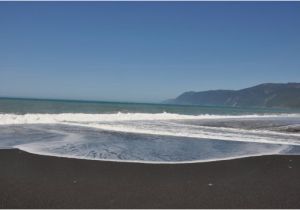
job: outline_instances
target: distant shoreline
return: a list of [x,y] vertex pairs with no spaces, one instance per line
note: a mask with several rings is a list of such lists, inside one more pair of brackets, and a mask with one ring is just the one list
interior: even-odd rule
[[300,109],[300,83],[289,83],[264,83],[254,86],[242,89],[236,90],[228,90],[224,89],[214,90],[201,91],[197,92],[195,91],[191,91],[185,92],[173,99],[166,100],[165,103],[184,104],[204,105],[219,106],[239,107],[268,108],[283,108]]

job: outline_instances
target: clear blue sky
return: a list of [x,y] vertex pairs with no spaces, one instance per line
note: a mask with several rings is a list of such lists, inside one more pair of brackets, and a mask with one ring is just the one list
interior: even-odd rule
[[32,2],[0,2],[0,96],[10,96],[44,98],[53,98],[155,102],[174,97],[185,91],[193,90],[197,91],[212,89],[238,89],[266,82],[300,82],[300,2],[167,2]]

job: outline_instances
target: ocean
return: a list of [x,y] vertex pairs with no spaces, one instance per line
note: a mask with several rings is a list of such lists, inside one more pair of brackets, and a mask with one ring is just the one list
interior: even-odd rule
[[24,151],[36,154],[83,159],[149,163],[162,163],[166,164],[200,162],[222,160],[253,156],[285,154],[300,155],[300,110],[292,109],[233,108],[227,107],[193,106],[157,104],[81,101],[53,100],[19,99],[1,98],[0,103],[0,149],[8,149],[17,148]]

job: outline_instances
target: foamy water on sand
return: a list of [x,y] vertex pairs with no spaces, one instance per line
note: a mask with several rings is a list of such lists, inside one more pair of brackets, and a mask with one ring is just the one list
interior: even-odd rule
[[29,152],[37,154],[86,159],[156,163],[177,163],[211,161],[271,154],[300,154],[300,113],[294,110],[254,109],[217,107],[183,106],[155,104],[69,101],[45,100],[10,99],[0,99],[0,148],[4,149],[17,148]]
[[77,158],[103,160],[140,162],[159,163],[200,162],[270,154],[298,154],[300,142],[300,134],[297,130],[300,123],[300,114],[230,115],[190,115],[166,113],[125,113],[103,114],[64,113],[58,114],[0,114],[0,148],[18,148],[25,151],[38,154]]

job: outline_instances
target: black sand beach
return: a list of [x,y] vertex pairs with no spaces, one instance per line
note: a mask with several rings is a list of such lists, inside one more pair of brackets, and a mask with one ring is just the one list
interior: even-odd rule
[[300,156],[273,156],[255,157],[206,163],[167,165],[159,165],[128,163],[107,162],[61,158],[35,155],[17,150],[0,150],[0,208],[7,208],[300,208]]

